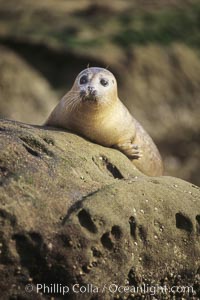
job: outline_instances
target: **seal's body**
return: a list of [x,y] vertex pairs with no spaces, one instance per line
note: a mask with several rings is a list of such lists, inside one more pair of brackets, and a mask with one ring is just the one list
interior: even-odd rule
[[108,147],[113,147],[124,153],[140,171],[147,175],[154,176],[162,175],[163,171],[163,164],[158,150],[151,138],[139,123],[133,117],[123,103],[119,100],[117,92],[117,83],[115,78],[112,73],[105,69],[93,67],[83,70],[77,77],[71,90],[62,98],[49,117],[45,125],[65,128],[86,137],[92,141]]

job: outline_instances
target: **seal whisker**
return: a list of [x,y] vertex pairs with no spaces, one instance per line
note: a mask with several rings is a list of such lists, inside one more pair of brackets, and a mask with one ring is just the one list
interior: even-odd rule
[[68,109],[70,110],[71,113],[77,105],[76,101],[72,101],[74,102],[70,102],[68,105]]
[[80,95],[78,94],[81,92],[77,91],[72,92],[74,91],[70,92],[72,91],[68,92],[73,95]]
[[80,99],[77,97],[70,97],[72,98],[68,98],[67,101],[67,108],[71,110],[69,111],[73,111],[75,108],[76,110],[76,108],[80,102]]

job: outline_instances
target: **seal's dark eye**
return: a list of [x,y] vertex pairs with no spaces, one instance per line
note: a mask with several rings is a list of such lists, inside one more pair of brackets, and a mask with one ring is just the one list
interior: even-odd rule
[[101,85],[105,86],[104,87],[108,85],[108,80],[102,78],[100,81]]
[[88,77],[85,75],[83,75],[80,79],[80,84],[86,84],[88,81]]

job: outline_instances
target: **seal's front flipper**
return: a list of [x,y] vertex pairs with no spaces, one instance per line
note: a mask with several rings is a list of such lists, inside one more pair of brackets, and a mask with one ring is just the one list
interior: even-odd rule
[[142,156],[142,151],[138,145],[133,143],[130,142],[132,141],[125,141],[127,142],[117,143],[119,144],[112,146],[115,148],[119,150],[127,156],[128,158],[133,159],[140,159],[143,155]]

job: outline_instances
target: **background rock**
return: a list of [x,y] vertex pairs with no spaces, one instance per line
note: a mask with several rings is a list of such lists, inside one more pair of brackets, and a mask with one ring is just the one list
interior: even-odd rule
[[[199,279],[200,265],[200,245],[199,241],[200,227],[200,191],[197,186],[171,177],[150,178],[141,174],[122,153],[89,142],[73,134],[51,128],[44,128],[11,121],[0,121],[1,142],[0,147],[1,193],[0,212],[1,226],[0,233],[1,263],[0,282],[2,299],[48,299],[48,295],[25,292],[25,286],[31,283],[34,287],[38,283],[58,283],[72,286],[77,283],[83,286],[90,283],[100,288],[115,283],[121,286],[131,286],[143,283],[154,286],[163,284],[169,287],[175,285],[192,286],[198,298],[200,285]],[[114,299],[126,296],[122,294],[110,294],[107,289],[105,293],[93,294],[89,293],[66,295],[65,299]],[[56,299],[62,299],[62,296],[54,295]],[[189,296],[183,293],[181,297]]]
[[56,95],[51,88],[49,84],[44,78],[16,53],[4,47],[0,47],[0,54],[1,58],[0,65],[0,87],[1,91],[0,96],[0,116],[18,120],[22,120],[25,122],[36,124],[42,124],[49,114],[49,112],[56,104]]

